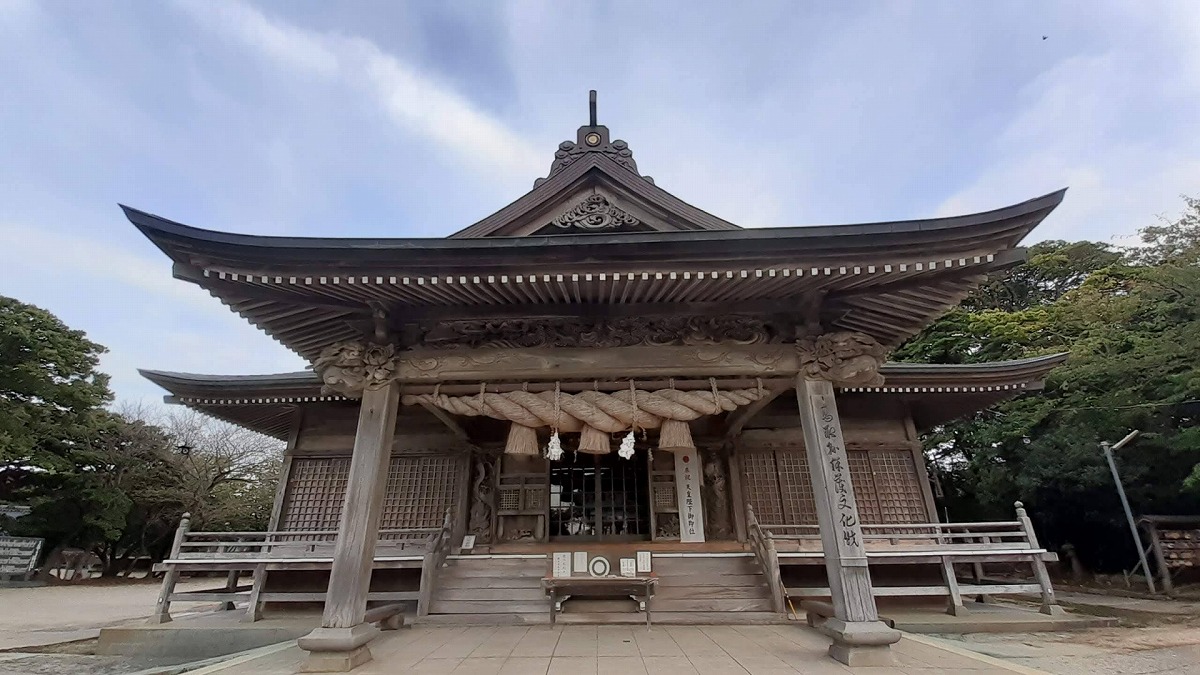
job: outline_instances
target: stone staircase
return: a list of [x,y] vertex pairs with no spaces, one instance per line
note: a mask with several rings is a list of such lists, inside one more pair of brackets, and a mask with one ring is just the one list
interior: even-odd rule
[[[767,583],[753,556],[737,554],[683,555],[666,553],[654,555],[653,566],[660,583],[651,605],[654,622],[668,624],[724,624],[773,623],[786,620],[784,615],[773,612]],[[545,623],[549,622],[549,604],[539,582],[547,570],[546,557],[539,555],[526,556],[466,556],[448,559],[447,566],[439,570],[427,616],[420,618],[421,622],[478,625]],[[645,620],[632,599],[573,597],[564,603],[564,611],[558,618],[559,623],[640,623]]]

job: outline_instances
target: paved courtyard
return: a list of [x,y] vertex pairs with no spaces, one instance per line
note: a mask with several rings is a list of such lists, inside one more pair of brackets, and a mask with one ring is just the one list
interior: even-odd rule
[[[826,657],[829,640],[806,626],[680,626],[647,628],[627,626],[503,627],[418,627],[384,635],[370,646],[376,660],[354,671],[358,675],[380,675],[396,673],[446,673],[478,675],[585,674],[757,675],[874,673],[880,675],[902,674],[967,673],[986,674],[1038,672],[1017,666],[1008,666],[995,659],[935,645],[920,637],[905,637],[896,648],[897,667],[848,669]],[[197,673],[227,675],[290,675],[298,671],[304,653],[293,644],[271,653],[192,672]]]

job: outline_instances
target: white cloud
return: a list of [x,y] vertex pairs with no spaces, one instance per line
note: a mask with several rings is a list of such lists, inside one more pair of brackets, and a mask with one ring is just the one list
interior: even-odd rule
[[305,362],[255,329],[198,286],[171,278],[169,261],[162,257],[152,261],[89,236],[47,231],[11,223],[0,223],[0,268],[5,271],[3,293],[50,310],[71,327],[87,329],[88,337],[110,349],[101,357],[100,370],[109,374],[119,401],[156,400],[161,390],[138,375],[138,368],[238,374],[299,370]]
[[223,315],[229,312],[200,287],[171,278],[169,261],[165,259],[149,260],[91,237],[59,232],[13,223],[0,223],[0,263],[6,271],[30,278],[46,274],[48,266],[86,278],[100,279],[187,304],[191,309],[202,311],[219,310]]
[[198,19],[202,25],[236,39],[265,56],[290,67],[319,76],[338,78],[364,93],[386,112],[392,122],[402,129],[419,135],[456,155],[455,160],[494,175],[536,175],[546,162],[546,154],[441,82],[392,56],[364,38],[312,32],[270,17],[236,0],[179,0],[178,4]]
[[[1200,78],[1189,76],[1200,73],[1200,48],[1146,49],[1151,34],[1119,26],[1103,51],[1078,54],[1060,61],[1026,84],[1016,95],[1022,106],[985,151],[996,159],[982,165],[969,184],[939,205],[939,216],[994,208],[1069,186],[1066,200],[1028,240],[1085,238],[1126,245],[1137,229],[1153,222],[1155,213],[1175,210],[1181,194],[1197,194],[1200,179],[1200,109],[1191,104],[1200,99]],[[1157,39],[1170,45],[1178,29],[1178,23],[1157,29]],[[1190,12],[1192,25],[1199,25],[1200,12]],[[1134,24],[1155,17],[1131,17]],[[1180,74],[1179,78],[1160,77],[1165,72]]]

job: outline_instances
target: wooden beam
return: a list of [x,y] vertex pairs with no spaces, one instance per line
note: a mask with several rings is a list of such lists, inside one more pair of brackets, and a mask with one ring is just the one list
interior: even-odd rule
[[739,435],[746,423],[778,397],[782,393],[791,387],[777,385],[770,388],[763,397],[730,413],[724,434],[724,440],[730,441]]
[[451,432],[455,437],[475,447],[465,429],[448,413],[428,402],[420,400],[419,405],[443,423]]
[[648,316],[721,316],[745,314],[775,314],[801,317],[811,304],[811,298],[806,294],[777,298],[747,300],[704,302],[664,302],[597,304],[583,303],[537,303],[489,305],[406,306],[395,315],[405,323],[438,321],[510,318],[532,319],[549,318],[593,319]]
[[624,347],[599,350],[588,348],[496,349],[466,350],[415,350],[403,353],[396,373],[399,381],[406,383],[507,380],[566,380],[652,378],[759,377],[793,375],[800,370],[800,356],[792,344],[766,344],[730,347],[725,345],[665,347],[653,346]]

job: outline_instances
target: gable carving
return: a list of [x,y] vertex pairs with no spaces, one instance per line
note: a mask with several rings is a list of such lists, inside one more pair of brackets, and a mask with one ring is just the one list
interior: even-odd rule
[[592,231],[623,227],[636,227],[642,224],[640,220],[622,209],[608,202],[606,198],[599,194],[592,194],[566,212],[554,219],[553,224],[562,229],[569,229],[578,228]]

